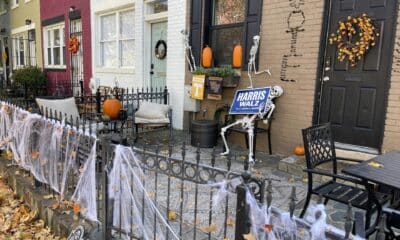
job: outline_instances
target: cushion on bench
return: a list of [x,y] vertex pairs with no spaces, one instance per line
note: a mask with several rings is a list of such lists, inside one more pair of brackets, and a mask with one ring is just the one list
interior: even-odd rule
[[61,111],[63,118],[66,113],[68,119],[70,119],[70,116],[72,116],[74,121],[78,118],[79,120],[80,118],[77,106],[75,102],[75,97],[70,97],[72,98],[58,99],[50,99],[36,98],[36,101],[39,107],[39,108],[43,108],[44,112],[46,108],[50,111],[50,108],[53,112],[53,115],[55,110],[57,111],[57,116],[54,117],[59,118],[59,114]]
[[[143,101],[140,105],[138,110],[135,114],[135,123],[139,123],[137,120],[145,121],[143,120],[151,121],[151,123],[156,123],[154,122],[160,123],[159,120],[163,121],[168,120],[167,124],[168,122],[169,124],[168,113],[170,106],[168,105],[162,104]],[[142,122],[140,123],[144,123],[146,122]]]

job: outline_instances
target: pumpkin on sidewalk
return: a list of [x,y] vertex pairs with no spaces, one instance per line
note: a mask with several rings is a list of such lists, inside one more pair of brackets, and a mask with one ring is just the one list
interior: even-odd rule
[[118,99],[114,98],[110,98],[105,101],[103,105],[103,113],[108,116],[113,120],[114,120],[118,119],[120,110],[122,109],[122,104]]

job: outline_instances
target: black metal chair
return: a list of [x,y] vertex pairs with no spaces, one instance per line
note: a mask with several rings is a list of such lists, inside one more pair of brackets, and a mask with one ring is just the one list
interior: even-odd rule
[[382,211],[385,216],[386,214],[386,226],[388,230],[388,232],[386,232],[386,239],[400,239],[400,233],[399,235],[400,227],[400,200],[398,200],[392,204],[388,207],[384,207]]
[[[310,201],[312,193],[325,198],[325,205],[329,199],[346,204],[350,203],[353,207],[361,209],[366,211],[366,227],[368,227],[370,223],[370,217],[376,210],[375,204],[373,204],[371,209],[368,201],[368,190],[356,186],[356,184],[364,185],[364,183],[359,179],[344,175],[337,175],[337,161],[339,160],[343,161],[360,162],[360,160],[352,159],[345,159],[336,157],[334,142],[332,136],[330,123],[326,123],[308,128],[302,130],[307,167],[304,171],[307,172],[308,180],[308,190],[304,207],[301,213],[300,217],[303,217]],[[328,181],[324,182],[317,186],[314,186],[314,182],[313,175],[320,175],[330,177],[332,178]],[[383,194],[376,192],[376,198],[382,204],[390,199],[390,194]],[[331,171],[323,170],[317,167],[320,165],[328,162],[332,163],[332,167]],[[373,186],[366,185],[370,187],[375,187]]]

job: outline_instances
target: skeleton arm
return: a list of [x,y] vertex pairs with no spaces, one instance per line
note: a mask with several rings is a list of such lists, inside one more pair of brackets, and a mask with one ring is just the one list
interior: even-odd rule
[[271,117],[275,109],[275,104],[271,102],[270,108],[266,118],[263,120],[263,123],[267,125],[269,121],[269,120]]

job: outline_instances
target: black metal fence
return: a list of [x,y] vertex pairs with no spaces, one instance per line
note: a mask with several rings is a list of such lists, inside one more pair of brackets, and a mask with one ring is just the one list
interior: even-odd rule
[[[173,144],[167,147],[146,145],[141,149],[130,146],[124,146],[133,152],[137,162],[130,162],[134,168],[143,171],[144,175],[140,180],[144,191],[136,192],[134,184],[133,175],[128,176],[129,180],[130,194],[140,200],[142,208],[139,213],[131,212],[129,216],[138,215],[147,228],[154,229],[154,239],[157,239],[156,230],[162,225],[164,239],[174,239],[172,232],[180,239],[244,239],[243,234],[249,233],[252,224],[249,215],[250,208],[246,198],[246,192],[251,191],[260,206],[266,200],[267,204],[271,205],[271,180],[266,187],[266,179],[254,178],[249,172],[247,163],[242,172],[231,171],[232,160],[230,156],[222,163],[217,163],[215,150],[210,154],[203,154],[198,147],[194,159],[188,159],[186,147],[184,143],[179,152],[174,152]],[[116,220],[116,216],[121,218],[122,208],[121,201],[115,203],[116,196],[110,196],[110,172],[113,167],[116,147],[106,135],[97,139],[91,134],[95,127],[90,121],[88,126],[77,121],[71,126],[65,127],[65,133],[62,138],[62,146],[59,162],[63,161],[67,152],[65,148],[72,129],[78,133],[81,127],[84,132],[88,131],[89,134],[83,134],[79,141],[76,162],[78,170],[69,172],[66,190],[66,198],[74,192],[79,175],[79,169],[85,162],[89,155],[93,143],[97,140],[96,173],[96,190],[97,212],[103,239],[113,239],[114,237],[126,239],[143,239],[141,231],[135,232],[137,223],[133,217],[129,218],[129,231],[122,224],[122,219]],[[162,222],[157,214],[153,211],[152,216],[148,216],[147,210],[149,205],[155,206],[166,221]],[[290,206],[290,216],[293,214],[296,197],[292,196]],[[57,114],[47,110],[45,118],[56,118]],[[344,237],[339,234],[329,233],[335,240]],[[63,171],[62,167],[58,169],[60,177]],[[303,222],[304,229],[311,227]],[[130,102],[138,99],[124,99]],[[347,221],[352,224],[352,216]],[[152,97],[147,92],[144,96]],[[123,194],[120,190],[115,194]],[[164,225],[171,226],[168,230]],[[226,185],[220,185],[225,181]],[[128,206],[134,206],[133,202]],[[347,233],[352,229],[346,229]],[[114,214],[119,211],[118,215]]]

